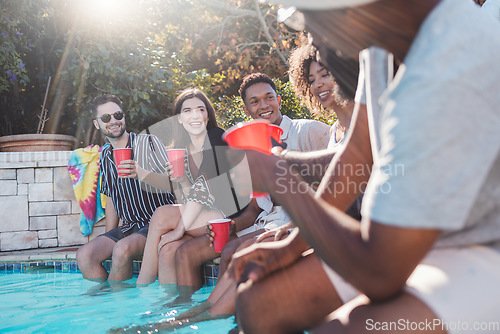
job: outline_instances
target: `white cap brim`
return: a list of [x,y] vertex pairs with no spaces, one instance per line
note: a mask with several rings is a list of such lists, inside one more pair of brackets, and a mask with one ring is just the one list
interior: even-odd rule
[[278,22],[283,23],[287,26],[297,31],[301,31],[305,29],[305,19],[303,14],[294,7],[290,7],[288,8],[280,8],[277,13],[278,17]]
[[267,2],[273,4],[278,5],[282,5],[286,7],[294,7],[300,10],[313,10],[334,9],[339,8],[354,7],[369,4],[378,0],[259,0],[263,3]]

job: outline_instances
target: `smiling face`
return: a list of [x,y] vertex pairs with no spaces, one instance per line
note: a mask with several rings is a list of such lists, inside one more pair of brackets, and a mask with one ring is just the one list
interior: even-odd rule
[[[125,132],[126,125],[124,116],[121,120],[116,120],[113,115],[116,111],[121,111],[121,109],[116,103],[112,102],[107,102],[107,103],[100,105],[96,108],[97,112],[96,117],[93,122],[96,128],[100,130],[103,135],[109,138],[120,138]],[[111,116],[109,123],[104,123],[101,119],[101,117],[106,114]]]
[[246,89],[246,97],[244,103],[244,107],[245,113],[254,119],[263,119],[267,120],[271,123],[277,125],[281,124],[282,116],[280,110],[281,98],[268,83],[260,82],[251,86]]
[[310,63],[309,74],[310,93],[317,99],[323,108],[328,111],[335,111],[345,106],[349,99],[342,91],[338,83],[334,79],[331,73],[319,62],[314,61]]
[[309,77],[310,91],[321,104],[325,109],[333,109],[335,102],[335,95],[338,88],[332,76],[327,69],[317,62],[313,61],[310,66],[309,71]]
[[206,133],[207,129],[208,119],[208,112],[206,107],[202,100],[198,98],[194,97],[186,100],[182,103],[182,107],[179,116],[179,123],[183,125],[184,129],[187,131],[190,136],[198,136]]

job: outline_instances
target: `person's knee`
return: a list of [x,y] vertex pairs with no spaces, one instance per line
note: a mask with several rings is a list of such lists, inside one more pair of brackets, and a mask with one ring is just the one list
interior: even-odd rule
[[194,261],[194,256],[196,251],[197,250],[192,247],[191,248],[189,243],[185,243],[179,247],[175,252],[175,263],[185,265],[191,265]]
[[242,242],[238,239],[234,239],[230,241],[224,246],[224,247],[221,253],[221,258],[220,263],[224,263],[228,264],[230,262],[233,255],[234,254],[241,243]]
[[175,261],[176,252],[178,249],[177,245],[174,244],[176,243],[167,243],[160,249],[159,254],[159,264],[163,266],[170,265]]
[[133,251],[133,247],[129,241],[125,239],[123,239],[116,243],[116,244],[113,249],[112,258],[112,262],[118,264],[122,264],[132,260],[133,256],[134,256]]
[[76,254],[76,258],[77,262],[80,267],[85,264],[86,264],[89,258],[88,252],[85,245],[78,249],[78,250]]
[[83,267],[92,263],[93,262],[94,254],[94,249],[91,244],[86,244],[79,248],[76,254],[76,258],[77,262],[80,267]]
[[155,230],[163,230],[169,226],[167,225],[173,224],[174,217],[178,217],[177,216],[178,209],[175,207],[166,205],[168,206],[163,206],[156,209],[150,221],[149,226],[150,231]]

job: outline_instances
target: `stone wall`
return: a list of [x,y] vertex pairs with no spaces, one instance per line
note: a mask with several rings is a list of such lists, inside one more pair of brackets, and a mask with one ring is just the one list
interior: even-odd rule
[[0,251],[6,251],[39,248],[80,245],[104,232],[104,221],[99,222],[94,228],[93,233],[87,237],[83,237],[79,229],[80,209],[74,194],[70,177],[66,167],[71,153],[70,151],[52,151],[48,152],[0,152]]

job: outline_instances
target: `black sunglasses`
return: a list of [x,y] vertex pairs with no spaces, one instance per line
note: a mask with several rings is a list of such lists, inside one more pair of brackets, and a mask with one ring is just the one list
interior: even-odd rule
[[110,122],[112,115],[115,119],[116,120],[120,120],[124,117],[124,113],[121,111],[117,111],[112,114],[104,114],[104,115],[100,117],[96,117],[99,119],[103,122],[106,123]]

